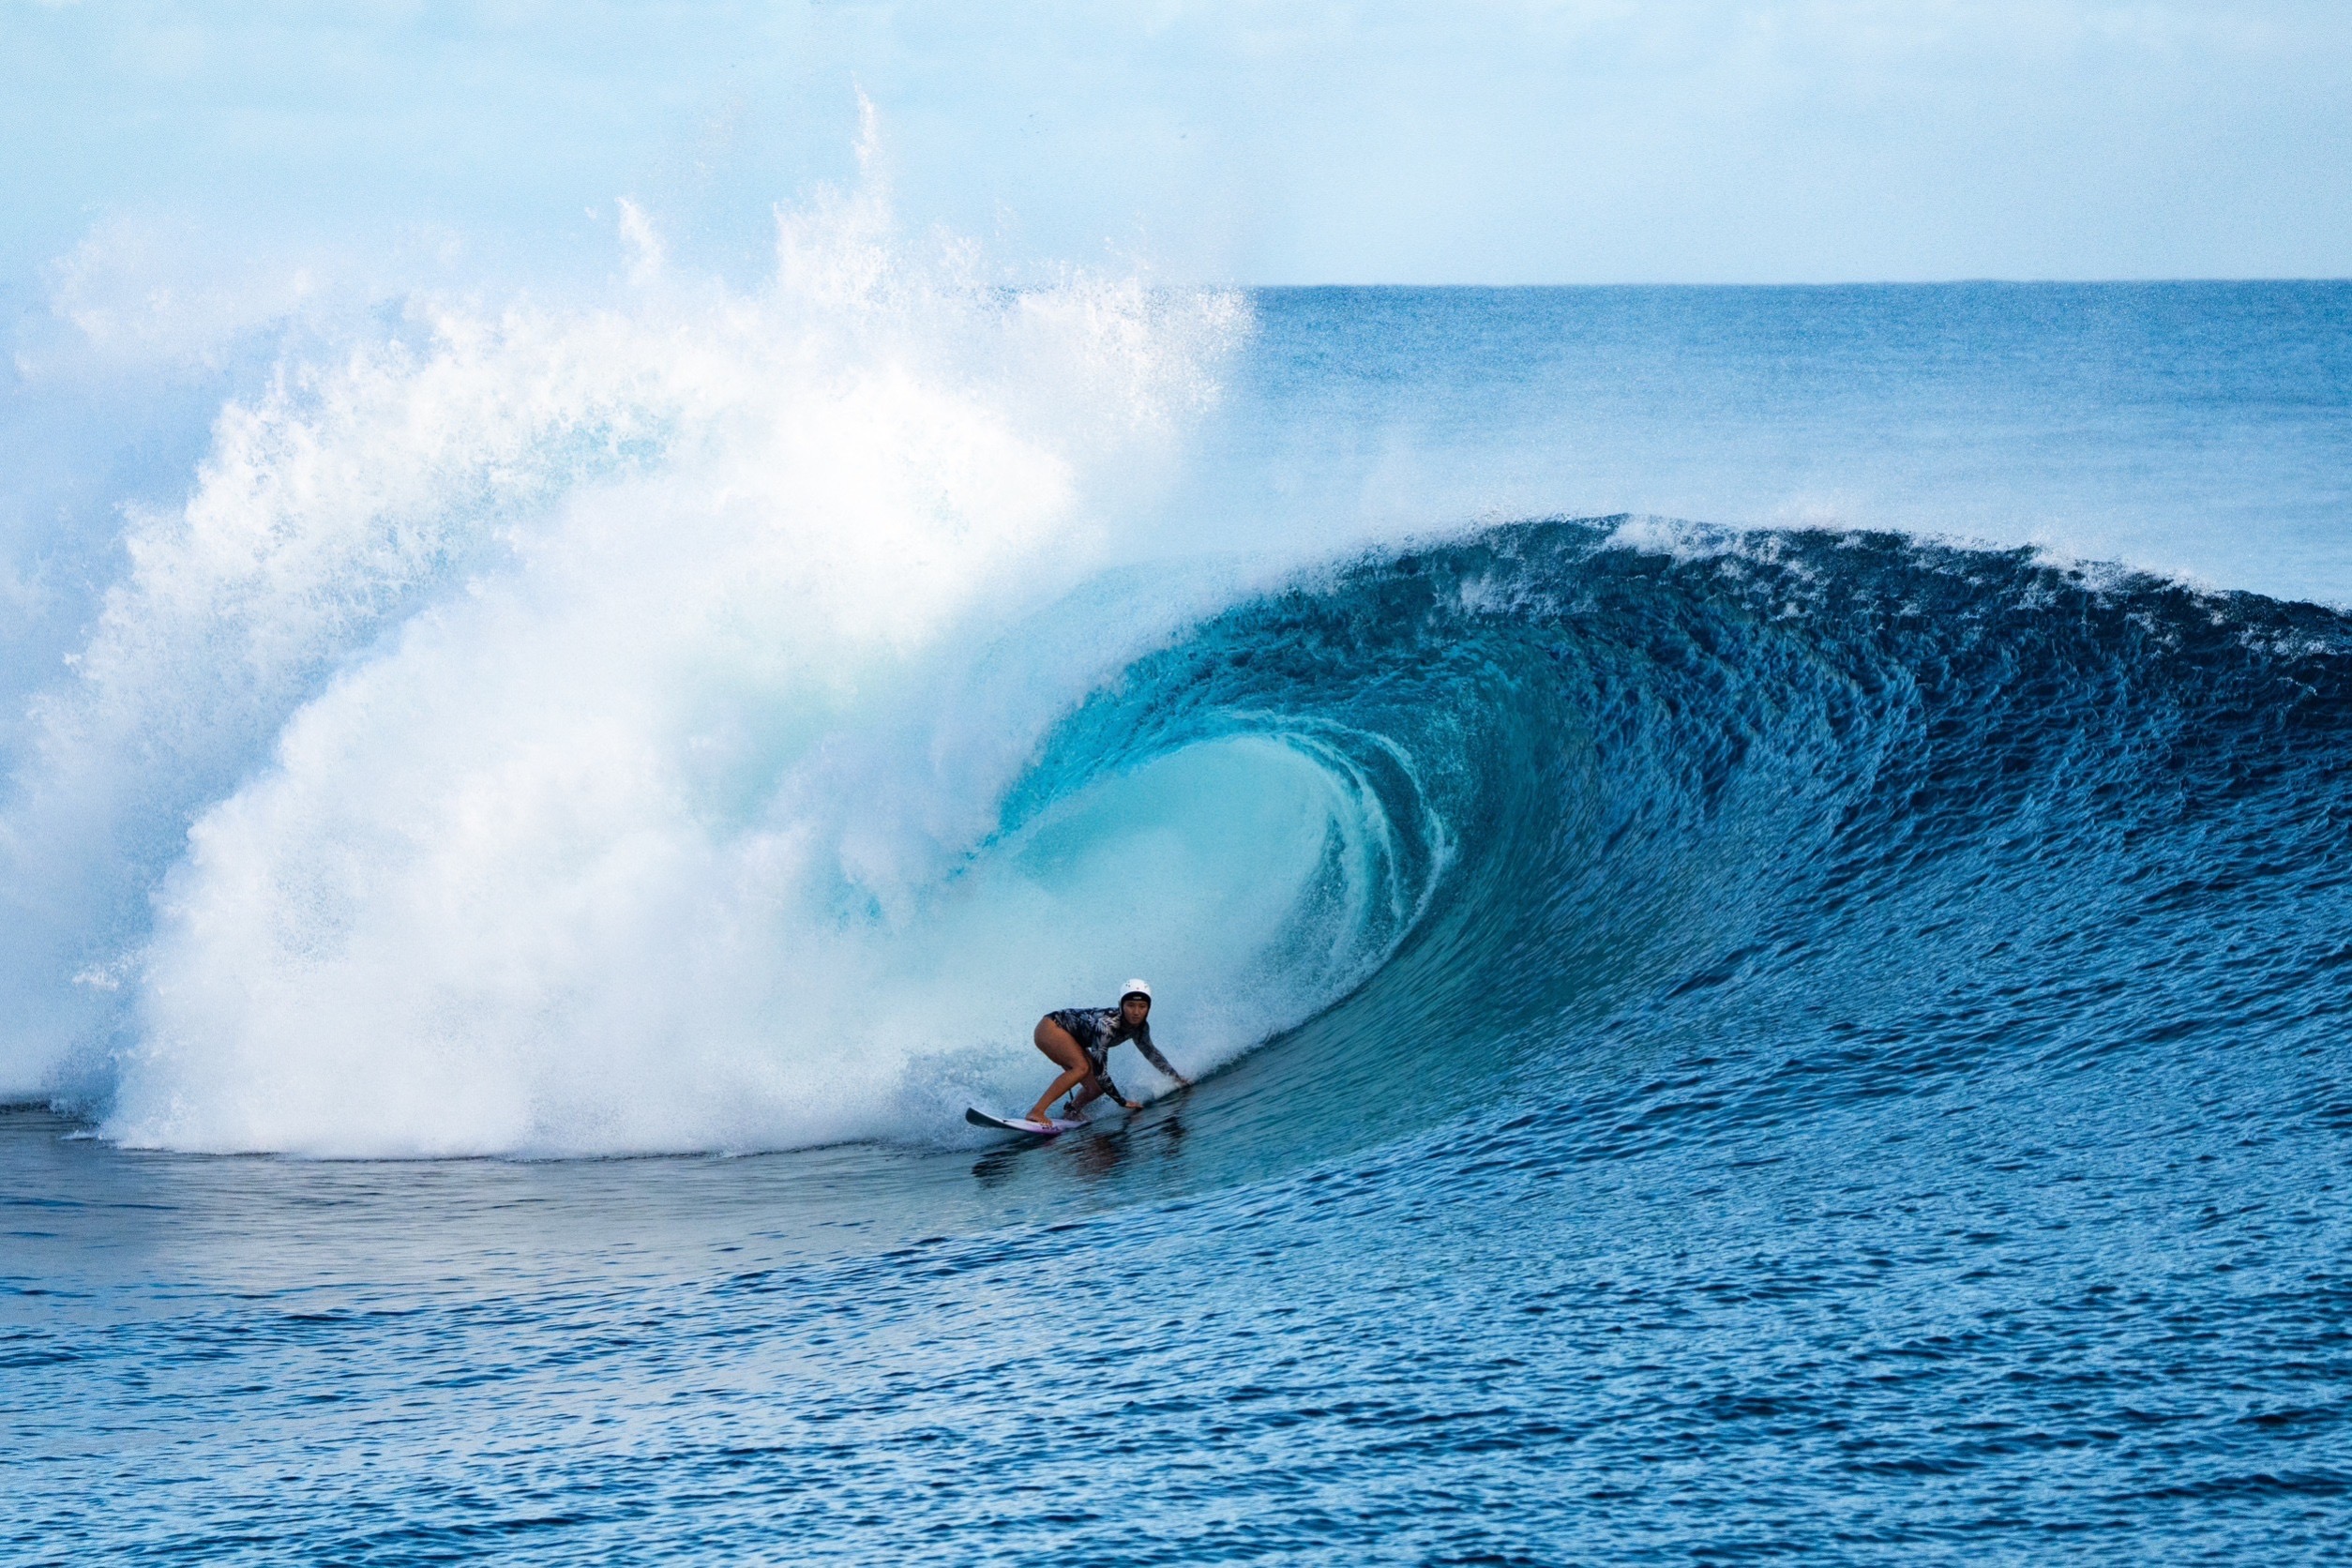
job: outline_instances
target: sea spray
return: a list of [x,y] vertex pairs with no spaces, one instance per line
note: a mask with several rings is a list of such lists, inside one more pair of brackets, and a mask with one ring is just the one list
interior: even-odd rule
[[[131,519],[128,566],[68,682],[42,699],[40,746],[9,807],[11,892],[50,918],[16,953],[19,993],[54,992],[69,970],[85,1000],[9,1042],[7,1091],[90,1083],[114,1138],[188,1148],[413,1153],[765,1147],[890,1132],[906,1063],[927,1053],[1023,1046],[1024,1018],[1170,948],[1209,952],[1208,972],[1253,960],[1137,912],[1170,908],[1229,926],[1216,899],[1089,884],[1097,908],[1031,897],[1021,923],[940,911],[976,883],[958,869],[997,827],[999,798],[1057,714],[1184,614],[1185,582],[1111,584],[1102,574],[1154,544],[1137,520],[1247,315],[1233,298],[1079,276],[1028,293],[987,287],[966,251],[917,256],[872,199],[842,197],[780,219],[777,279],[755,294],[667,274],[641,219],[632,293],[598,309],[418,301],[383,336],[282,368],[264,395],[226,408],[187,505]],[[920,935],[931,920],[989,934],[1017,963],[984,962]],[[1289,809],[1323,810],[1321,786],[1286,761]],[[1250,882],[1232,896],[1286,912],[1301,892]],[[1280,926],[1263,914],[1239,922],[1246,943]]]

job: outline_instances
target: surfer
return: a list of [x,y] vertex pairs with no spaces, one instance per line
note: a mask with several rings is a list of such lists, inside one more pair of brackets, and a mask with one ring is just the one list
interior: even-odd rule
[[1042,1018],[1033,1038],[1038,1049],[1063,1070],[1028,1112],[1029,1122],[1045,1123],[1051,1104],[1063,1093],[1075,1090],[1063,1117],[1074,1120],[1084,1107],[1100,1094],[1108,1093],[1130,1111],[1141,1109],[1141,1103],[1125,1098],[1107,1074],[1106,1062],[1110,1048],[1130,1040],[1152,1065],[1185,1088],[1192,1081],[1176,1071],[1152,1042],[1148,1020],[1153,996],[1145,980],[1128,980],[1117,1007],[1061,1009]]

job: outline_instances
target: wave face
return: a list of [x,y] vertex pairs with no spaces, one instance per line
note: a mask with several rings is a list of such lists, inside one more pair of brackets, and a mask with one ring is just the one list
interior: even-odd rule
[[1169,749],[1239,732],[1333,746],[1381,796],[1385,821],[1439,824],[1404,840],[1434,847],[1406,875],[1435,880],[1409,933],[1361,987],[1254,1069],[1324,1145],[1495,1100],[1558,1093],[1561,1073],[1612,1072],[1658,1051],[1756,1050],[1758,1104],[1908,1093],[1932,1077],[2043,1068],[2117,1054],[2187,1070],[2233,1048],[2286,1061],[2341,1030],[2352,877],[2344,780],[2352,774],[2352,626],[2337,612],[1874,534],[1724,534],[1618,520],[1508,526],[1465,543],[1368,564],[1230,612],[1136,668],[1059,732],[1055,761]]

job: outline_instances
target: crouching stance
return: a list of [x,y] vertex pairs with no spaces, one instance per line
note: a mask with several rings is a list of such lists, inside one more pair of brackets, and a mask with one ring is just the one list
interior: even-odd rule
[[1130,1040],[1152,1065],[1184,1087],[1191,1082],[1172,1067],[1152,1041],[1148,1019],[1152,1003],[1150,987],[1140,979],[1129,981],[1116,1008],[1069,1008],[1046,1015],[1037,1025],[1033,1037],[1038,1049],[1063,1070],[1028,1112],[1030,1122],[1045,1122],[1052,1102],[1065,1092],[1076,1091],[1063,1115],[1073,1119],[1096,1096],[1108,1093],[1131,1111],[1141,1108],[1139,1102],[1126,1098],[1106,1073],[1106,1062],[1111,1048]]

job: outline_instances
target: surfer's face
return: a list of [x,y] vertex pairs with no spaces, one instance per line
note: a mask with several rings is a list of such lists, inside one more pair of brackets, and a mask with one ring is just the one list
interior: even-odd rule
[[1132,994],[1123,999],[1122,1009],[1125,1022],[1131,1027],[1141,1024],[1147,1018],[1151,1005],[1150,999],[1138,995]]

